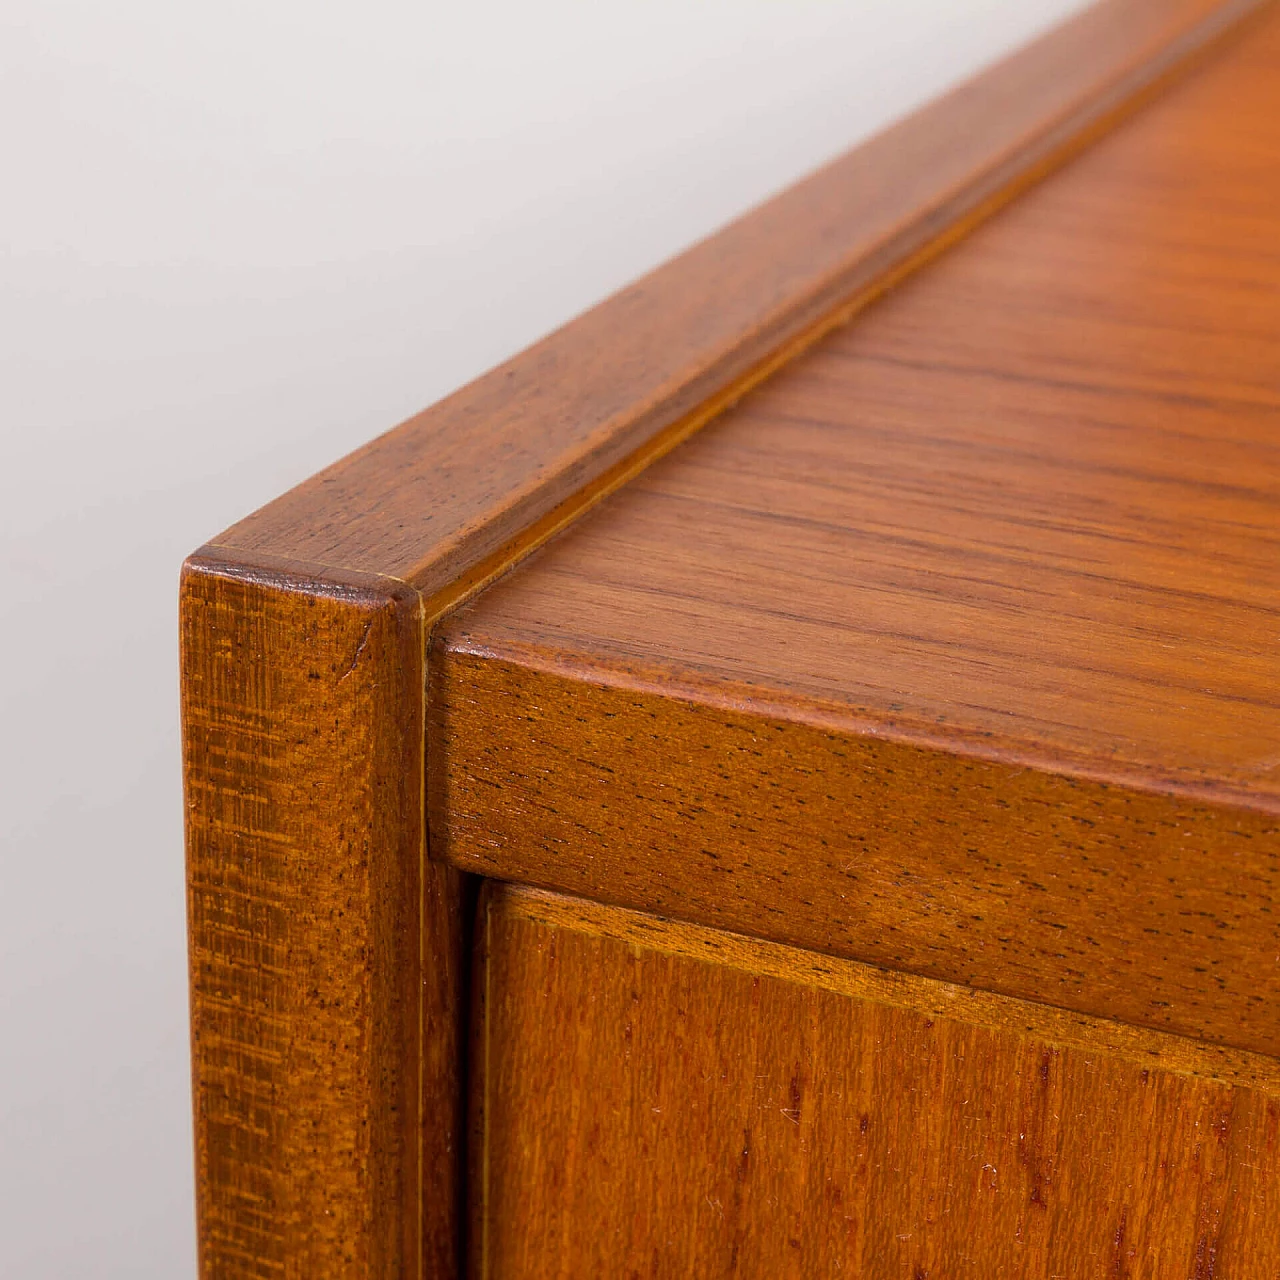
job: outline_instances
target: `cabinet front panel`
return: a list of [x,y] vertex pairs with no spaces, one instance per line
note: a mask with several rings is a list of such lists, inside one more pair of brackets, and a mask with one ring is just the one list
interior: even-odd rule
[[481,907],[473,1084],[472,1259],[476,1276],[855,1276],[871,1278],[1272,1277],[1280,1273],[1280,1093],[1273,1061],[707,930],[530,891],[493,887]]

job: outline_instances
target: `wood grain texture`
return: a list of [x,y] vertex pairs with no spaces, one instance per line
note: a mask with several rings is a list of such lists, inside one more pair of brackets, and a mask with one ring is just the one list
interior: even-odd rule
[[951,240],[1088,140],[1260,5],[1258,0],[1105,0],[778,196],[443,401],[246,519],[217,539],[220,546],[388,575],[410,582],[431,598],[508,561],[516,542],[545,534],[647,459],[698,427],[709,415],[927,254]]
[[1280,823],[1271,815],[1204,804],[887,739],[592,682],[466,654],[446,654],[433,661],[430,718],[433,847],[471,872],[553,888],[942,979],[1266,1052],[1280,1053]]
[[478,929],[480,1013],[476,1028],[473,1274],[478,1277],[675,1276],[934,1278],[1197,1280],[1268,1280],[1280,1271],[1280,1078],[1275,1061],[1205,1049],[1183,1040],[1090,1019],[583,902],[494,886]]
[[425,856],[421,740],[426,632],[441,615],[700,426],[796,352],[1084,144],[1259,6],[1251,0],[1105,0],[1103,4],[741,220],[518,357],[229,530],[191,560],[183,586],[184,694],[202,1264],[205,1276],[450,1276],[455,1261],[462,963],[458,948],[467,882]]
[[[194,559],[185,572],[181,604],[194,1075],[202,1273],[208,1277],[443,1276],[455,1268],[461,1157],[461,1009],[466,999],[462,877],[439,864],[422,865],[422,616],[416,592],[353,576],[320,592],[311,580],[237,571]],[[423,1080],[432,1087],[429,1109],[420,1104]]]
[[437,637],[430,708],[432,836],[436,850],[478,874],[535,883],[1262,1051],[1280,1052],[1280,337],[1280,21],[1275,18],[774,379],[445,624]]

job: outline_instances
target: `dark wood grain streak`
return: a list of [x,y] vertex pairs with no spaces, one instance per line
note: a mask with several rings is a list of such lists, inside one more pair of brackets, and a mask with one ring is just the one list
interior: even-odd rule
[[429,705],[434,848],[475,873],[533,883],[1206,1038],[1280,1054],[1280,245],[1280,21],[1273,15],[1231,50],[787,369],[450,620],[437,634]]
[[439,616],[676,444],[798,351],[1083,144],[1258,6],[1247,0],[1109,0],[738,222],[475,383],[227,531],[190,561],[183,585],[184,704],[202,1264],[204,1276],[450,1276],[458,1252],[460,930],[467,886],[455,871],[425,859],[421,787],[423,634]]
[[870,1280],[1210,1279],[1269,1280],[1280,1271],[1280,1079],[1275,1062],[1130,1028],[576,900],[494,886],[477,932],[480,1007],[472,1088],[476,1147],[472,1273],[479,1278],[595,1275],[793,1277],[854,1275]]

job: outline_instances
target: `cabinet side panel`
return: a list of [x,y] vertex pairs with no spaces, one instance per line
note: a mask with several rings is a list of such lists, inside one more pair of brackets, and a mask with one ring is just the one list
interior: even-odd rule
[[[421,1264],[419,1238],[427,1240],[427,1274],[451,1275],[457,1243],[458,1010],[461,1004],[459,876],[432,864],[422,885],[422,636],[417,596],[389,597],[385,589],[275,579],[194,563],[184,575],[181,612],[196,1139],[203,1277],[415,1276]],[[431,1125],[418,1156],[419,1088],[431,1093]],[[425,970],[420,957],[420,921],[430,923]],[[419,1041],[426,1024],[435,1050],[423,1056]]]
[[1271,1060],[1254,1059],[1255,1083],[1239,1086],[1197,1067],[1197,1047],[1174,1036],[1129,1031],[996,997],[969,998],[952,988],[724,935],[692,930],[629,912],[498,888],[481,914],[483,998],[473,1099],[478,1125],[473,1181],[476,1274],[484,1277],[589,1275],[928,1278],[1146,1277],[1155,1280],[1227,1274],[1247,1280],[1280,1274],[1280,1097]]

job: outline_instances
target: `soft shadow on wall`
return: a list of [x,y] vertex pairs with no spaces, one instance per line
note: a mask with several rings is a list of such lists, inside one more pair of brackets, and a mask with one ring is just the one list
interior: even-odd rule
[[177,567],[184,553],[255,506],[498,361],[751,204],[1082,5],[1076,0],[634,0],[630,3],[274,5],[11,0],[0,10],[0,133],[6,180],[0,211],[0,626],[4,675],[0,715],[0,1274],[25,1277],[174,1277],[194,1273],[174,610]]

